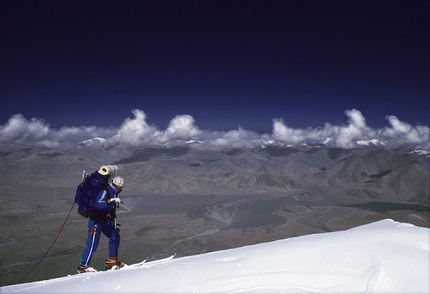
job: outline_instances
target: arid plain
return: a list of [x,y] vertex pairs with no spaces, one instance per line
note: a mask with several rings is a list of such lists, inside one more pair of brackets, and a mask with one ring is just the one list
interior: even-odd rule
[[[342,230],[386,218],[430,228],[429,213],[429,157],[411,150],[388,150],[373,148],[355,150],[329,149],[319,146],[295,148],[289,147],[266,148],[259,150],[202,150],[185,147],[168,149],[149,148],[136,150],[96,149],[84,146],[76,146],[66,150],[42,148],[3,148],[0,153],[0,196],[1,202],[0,277],[2,286],[16,283],[34,267],[52,244],[71,209],[71,214],[54,245],[43,260],[22,282],[43,280],[75,273],[86,238],[87,220],[75,213],[76,206],[72,208],[75,189],[80,180],[83,168],[92,173],[105,163],[119,165],[118,175],[125,177],[126,185],[120,196],[124,202],[118,210],[121,235],[120,259],[129,264],[174,254],[178,257],[203,253],[303,235]],[[95,268],[102,270],[107,253],[107,239],[103,237],[92,263]]]

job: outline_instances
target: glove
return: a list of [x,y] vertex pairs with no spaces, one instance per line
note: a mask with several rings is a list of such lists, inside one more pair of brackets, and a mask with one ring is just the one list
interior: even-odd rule
[[120,203],[124,203],[119,199],[121,198],[115,197],[117,198],[112,198],[110,199],[110,203],[114,203],[118,205]]

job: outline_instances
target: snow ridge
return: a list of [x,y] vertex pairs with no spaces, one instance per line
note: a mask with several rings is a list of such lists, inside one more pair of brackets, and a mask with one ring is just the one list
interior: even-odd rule
[[343,231],[310,235],[193,256],[143,263],[119,270],[76,275],[44,281],[1,287],[1,293],[164,293],[349,293],[430,293],[429,263],[430,253],[430,230],[387,219],[370,224]]

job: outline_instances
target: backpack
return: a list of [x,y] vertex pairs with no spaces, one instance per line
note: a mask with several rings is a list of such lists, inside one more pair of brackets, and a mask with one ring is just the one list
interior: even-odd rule
[[101,190],[106,189],[110,179],[111,175],[118,168],[115,166],[102,166],[99,171],[96,171],[90,175],[86,175],[84,169],[83,177],[83,181],[78,185],[75,196],[75,201],[78,205],[78,213],[82,216],[87,218],[91,216],[95,208],[95,201],[97,196]]

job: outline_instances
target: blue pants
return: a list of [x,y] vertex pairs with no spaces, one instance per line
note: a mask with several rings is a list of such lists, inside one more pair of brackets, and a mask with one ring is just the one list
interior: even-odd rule
[[109,238],[108,246],[109,256],[117,256],[120,243],[120,236],[117,229],[115,228],[115,224],[114,220],[109,219],[99,220],[95,220],[89,219],[88,224],[88,237],[85,248],[84,248],[80,262],[80,266],[89,266],[91,259],[93,255],[97,249],[101,234],[102,233]]

